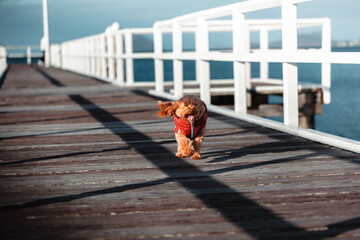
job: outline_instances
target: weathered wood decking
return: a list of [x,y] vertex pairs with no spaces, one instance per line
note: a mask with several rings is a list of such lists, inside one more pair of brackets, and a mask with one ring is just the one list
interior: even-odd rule
[[175,159],[176,144],[174,139],[172,119],[158,119],[155,99],[138,90],[120,88],[92,79],[56,69],[13,65],[8,72],[0,92],[0,151],[1,157],[0,194],[1,239],[218,239],[360,239],[360,155],[322,145],[219,115],[210,114],[207,133],[202,152],[203,160]]

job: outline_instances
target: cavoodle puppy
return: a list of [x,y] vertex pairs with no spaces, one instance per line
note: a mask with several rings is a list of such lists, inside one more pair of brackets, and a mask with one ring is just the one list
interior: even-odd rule
[[183,97],[175,102],[166,102],[158,101],[158,107],[160,108],[159,115],[160,117],[164,117],[168,115],[173,116],[174,120],[175,128],[175,135],[178,146],[177,150],[176,157],[181,158],[191,156],[191,159],[201,159],[200,152],[201,145],[205,135],[205,128],[207,120],[207,108],[205,104],[201,99],[196,96],[188,95]]

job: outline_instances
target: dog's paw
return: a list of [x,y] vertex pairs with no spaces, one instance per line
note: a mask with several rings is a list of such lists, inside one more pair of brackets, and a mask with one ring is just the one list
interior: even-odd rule
[[186,157],[183,153],[177,152],[176,155],[177,158],[182,158]]
[[190,148],[186,147],[184,148],[180,148],[176,154],[176,157],[181,158],[192,156],[194,154],[194,150]]
[[202,158],[199,153],[194,153],[191,158],[193,160],[198,160]]

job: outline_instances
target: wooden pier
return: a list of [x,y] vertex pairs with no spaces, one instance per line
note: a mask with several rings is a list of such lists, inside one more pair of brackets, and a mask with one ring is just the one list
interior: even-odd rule
[[360,155],[327,146],[230,118],[210,113],[205,141],[202,151],[203,160],[178,159],[174,157],[176,146],[171,118],[159,119],[157,115],[156,99],[146,94],[144,89],[120,88],[97,80],[61,70],[36,66],[11,65],[3,81],[0,93],[0,170],[0,203],[1,239],[247,239],[360,239]]

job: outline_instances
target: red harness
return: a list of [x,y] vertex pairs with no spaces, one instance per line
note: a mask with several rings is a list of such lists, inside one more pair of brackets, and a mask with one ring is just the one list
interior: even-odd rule
[[[176,133],[180,130],[186,137],[192,139],[192,140],[200,135],[201,131],[205,126],[207,121],[207,114],[204,114],[200,119],[196,120],[193,126],[188,122],[187,121],[177,117],[178,116],[174,116],[175,132]],[[192,133],[193,130],[193,135]]]

